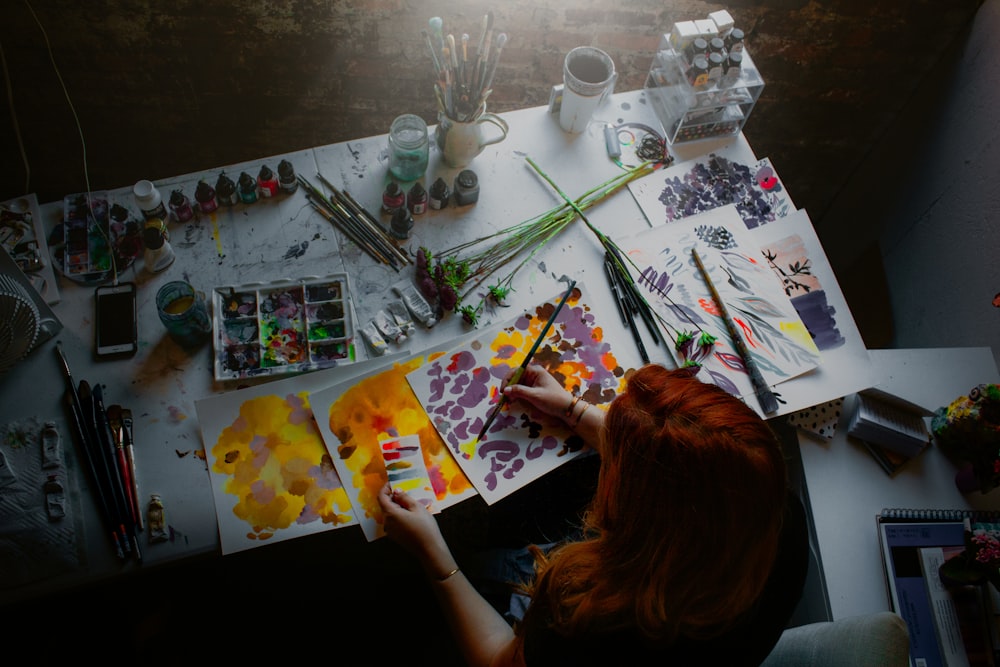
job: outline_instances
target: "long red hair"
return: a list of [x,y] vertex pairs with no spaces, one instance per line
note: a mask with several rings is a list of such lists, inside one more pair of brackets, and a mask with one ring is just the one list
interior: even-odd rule
[[705,638],[722,632],[746,612],[762,591],[776,556],[788,475],[780,445],[767,423],[745,404],[718,387],[700,381],[687,370],[648,365],[633,373],[624,392],[608,408],[600,449],[602,459],[596,494],[584,518],[585,539],[563,545],[545,557],[539,553],[535,583],[527,589],[534,601],[527,614],[545,608],[552,628],[566,636],[634,627],[652,641],[671,641],[680,636]]

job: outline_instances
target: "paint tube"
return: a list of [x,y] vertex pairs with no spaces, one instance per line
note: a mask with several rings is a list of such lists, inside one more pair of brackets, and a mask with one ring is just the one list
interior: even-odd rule
[[369,322],[360,328],[360,332],[362,336],[366,341],[373,352],[379,356],[385,355],[389,351],[388,344],[372,322]]
[[380,309],[376,314],[373,320],[376,327],[383,337],[399,345],[406,340],[407,336],[386,311]]
[[147,507],[146,523],[149,530],[149,539],[150,543],[165,542],[169,540],[169,531],[167,525],[164,506],[160,494],[151,494]]
[[420,292],[412,284],[406,283],[393,286],[393,289],[402,299],[407,308],[417,320],[427,327],[433,327],[437,322],[433,309]]
[[393,318],[397,326],[409,336],[412,336],[415,331],[415,326],[413,322],[412,317],[403,302],[399,300],[395,300],[390,302],[387,306],[387,311]]

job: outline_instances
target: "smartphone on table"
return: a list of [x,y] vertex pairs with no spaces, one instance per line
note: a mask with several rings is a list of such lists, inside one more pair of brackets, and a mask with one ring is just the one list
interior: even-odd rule
[[98,357],[132,356],[137,350],[136,284],[132,282],[124,282],[113,285],[101,285],[95,289],[95,313],[96,317],[95,338],[95,352]]

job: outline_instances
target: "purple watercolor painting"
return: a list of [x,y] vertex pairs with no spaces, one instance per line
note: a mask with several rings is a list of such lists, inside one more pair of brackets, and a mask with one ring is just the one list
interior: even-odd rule
[[[529,413],[523,405],[508,405],[500,412],[481,441],[475,439],[497,402],[501,383],[522,361],[558,302],[558,296],[502,326],[495,327],[407,375],[407,380],[442,438],[474,486],[487,503],[493,503],[582,453],[584,443],[559,420]],[[628,339],[609,341],[584,293],[577,287],[557,316],[551,329],[536,351],[531,361],[544,367],[568,389],[599,408],[610,403],[621,389],[634,365],[627,365],[613,350],[631,351]],[[612,329],[627,336],[620,326]]]

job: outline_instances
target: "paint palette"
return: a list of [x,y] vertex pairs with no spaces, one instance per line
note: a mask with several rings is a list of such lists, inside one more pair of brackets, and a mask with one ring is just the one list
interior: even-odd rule
[[213,291],[215,374],[216,380],[228,380],[315,370],[356,361],[354,341],[355,336],[348,278],[347,274],[334,274],[330,276],[231,286],[218,287]]
[[92,192],[64,196],[63,204],[63,223],[54,233],[57,241],[50,246],[54,265],[68,279],[84,284],[99,284],[109,280],[129,267],[141,253],[143,248],[140,236],[140,224],[125,207],[110,203],[107,192]]

